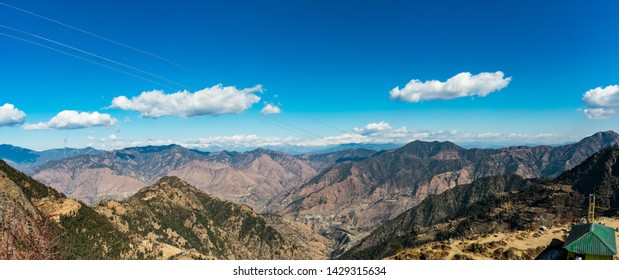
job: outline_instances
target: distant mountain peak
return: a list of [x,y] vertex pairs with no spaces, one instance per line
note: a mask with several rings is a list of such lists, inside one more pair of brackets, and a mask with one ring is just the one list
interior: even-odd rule
[[577,143],[584,143],[593,141],[605,144],[619,141],[619,134],[611,130],[608,131],[601,131],[584,138],[580,141]]
[[197,188],[176,176],[164,176],[152,185],[145,187],[136,193],[136,197],[144,198],[142,196],[148,196],[153,193],[161,192],[172,198],[171,194],[174,193],[178,194],[182,194],[182,196],[192,196],[198,193],[200,193],[214,200],[214,197],[208,194],[200,192]]
[[181,179],[176,176],[164,176],[158,180],[156,184],[165,183],[169,184],[173,184],[181,182],[183,182]]
[[409,143],[396,151],[412,154],[414,154],[420,157],[430,157],[435,155],[441,152],[448,151],[459,151],[464,149],[452,142],[446,141],[442,142],[436,141],[429,142],[417,140]]
[[619,137],[619,134],[613,131],[613,130],[610,130],[606,131],[600,131],[593,134],[592,136],[598,136],[596,135],[605,136],[612,136]]
[[268,149],[262,148],[258,148],[256,149],[251,151],[248,153],[255,154],[266,154],[270,155],[277,154],[285,154],[280,152],[279,152]]
[[175,144],[169,144],[171,145],[166,145],[158,146],[152,145],[135,147],[125,148],[119,151],[126,151],[124,152],[130,151],[134,151],[140,153],[149,153],[162,152],[167,150],[178,149],[185,149],[185,148],[179,145]]
[[161,178],[152,186],[163,185],[165,185],[170,187],[173,188],[185,187],[189,186],[194,187],[188,184],[188,183],[176,176],[165,176]]

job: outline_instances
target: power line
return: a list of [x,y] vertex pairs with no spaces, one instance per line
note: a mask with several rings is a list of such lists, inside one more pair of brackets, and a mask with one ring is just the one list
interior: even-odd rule
[[166,85],[138,75],[116,68],[82,57],[45,45],[25,39],[0,32],[0,36],[1,35],[21,41],[25,42],[41,47],[58,52],[59,53],[66,55],[85,61],[92,63],[99,66],[103,67],[137,78],[159,85],[165,87],[169,89],[174,90],[174,89]]
[[[294,127],[295,126],[287,125],[287,126],[273,121],[274,119],[267,118],[266,116],[261,115],[255,119],[265,122],[291,132],[293,132],[303,136],[307,138],[313,139],[317,139],[320,138],[313,135],[312,135]],[[253,113],[256,114],[258,113]]]
[[203,76],[205,77],[212,78],[212,77],[201,72],[188,67],[177,63],[163,57],[129,45],[111,39],[88,31],[44,16],[24,9],[1,2],[0,1],[0,5],[34,16],[45,20],[65,27],[88,35],[132,50],[165,62],[176,67],[184,69]]
[[307,118],[312,120],[318,123],[323,124],[323,125],[331,128],[340,132],[345,133],[349,133],[349,132],[338,128],[327,123],[311,117],[307,117]]
[[0,25],[0,27],[15,31],[58,45],[92,56],[97,58],[103,60],[125,67],[148,75],[165,81],[172,84],[185,88],[193,90],[196,90],[185,85],[174,81],[167,78],[130,65],[107,58],[97,54],[92,53],[76,47],[50,39],[46,37],[15,28],[3,25]]
[[[44,16],[15,6],[0,2],[0,5],[28,14],[85,34],[132,50],[157,59],[165,62],[171,65],[211,78],[210,76],[188,67],[177,63],[158,55],[146,51],[117,41],[85,30]],[[73,50],[113,63],[148,75],[188,89],[195,90],[180,83],[175,82],[162,76],[149,72],[145,70],[116,61],[66,44],[61,43],[45,37],[21,30],[3,25],[0,25],[2,27],[32,36]],[[85,61],[150,82],[167,88],[173,90],[171,87],[144,77],[112,67],[104,64],[53,48],[49,46],[41,44],[21,38],[3,33],[0,33],[2,35],[18,40],[42,47]],[[261,115],[262,120],[279,127],[311,138],[317,139],[324,136],[304,128],[296,127],[283,121],[274,119],[270,119],[265,116]],[[339,131],[345,132],[323,122],[317,121],[326,125]]]
[[316,139],[322,137],[324,137],[323,136],[311,130],[304,128],[300,128],[302,127],[295,128],[295,126],[288,123],[284,121],[273,118],[270,118],[264,115],[259,115],[262,117],[266,119],[268,119],[274,122],[280,123],[282,125],[289,127],[294,128],[307,134],[312,135],[314,135],[311,137]]
[[[60,50],[49,46],[18,37],[4,33],[0,32],[0,36],[1,35],[17,40],[21,41],[41,47],[72,57],[103,67],[140,79],[165,87],[169,89],[174,90],[174,89],[166,85],[138,75],[94,61],[83,57]],[[309,130],[301,128],[296,128],[292,125],[286,123],[280,120],[276,122],[274,119],[270,119],[264,116],[260,115],[263,118],[257,118],[260,120],[281,128],[310,138],[317,139],[322,136]],[[304,130],[308,132],[304,132]]]

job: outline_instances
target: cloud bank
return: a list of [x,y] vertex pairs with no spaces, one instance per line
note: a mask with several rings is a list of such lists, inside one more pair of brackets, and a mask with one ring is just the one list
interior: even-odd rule
[[368,135],[384,131],[390,130],[391,126],[387,123],[384,121],[382,121],[378,123],[371,123],[362,128],[357,128],[356,126],[353,130],[353,131],[362,135]]
[[588,90],[583,96],[583,102],[587,108],[583,111],[588,118],[595,119],[605,119],[619,114],[619,85],[611,85],[604,88],[598,87],[597,88]]
[[491,93],[504,88],[510,83],[511,77],[504,78],[504,73],[500,71],[492,73],[488,72],[484,72],[474,75],[468,72],[463,72],[458,74],[444,82],[433,80],[423,82],[417,79],[414,79],[407,83],[405,87],[401,89],[397,86],[390,91],[390,98],[396,100],[401,100],[409,102],[418,102],[426,100],[449,100],[469,96],[479,96],[484,97]]
[[85,112],[80,112],[72,110],[64,110],[56,115],[49,122],[41,122],[34,124],[24,124],[22,127],[27,130],[65,129],[76,129],[100,126],[112,126],[119,122],[108,114],[103,114],[96,112],[91,113]]
[[24,123],[26,114],[22,111],[18,109],[12,104],[7,103],[0,107],[0,127],[5,126],[16,126],[20,125]]
[[214,116],[226,114],[238,114],[250,108],[254,104],[260,101],[260,97],[255,94],[263,92],[262,86],[258,85],[252,88],[238,89],[233,86],[223,87],[220,83],[218,85],[191,93],[186,91],[178,92],[170,94],[166,94],[162,91],[158,90],[143,92],[138,96],[130,99],[125,96],[114,97],[109,108],[116,108],[124,110],[130,110],[139,112],[142,117],[151,118],[157,118],[167,116],[192,117],[207,115]]

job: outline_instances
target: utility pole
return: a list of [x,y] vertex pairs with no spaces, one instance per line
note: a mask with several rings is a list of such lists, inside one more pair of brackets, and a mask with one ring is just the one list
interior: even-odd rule
[[591,194],[589,196],[588,219],[588,223],[594,223],[595,219],[595,195]]

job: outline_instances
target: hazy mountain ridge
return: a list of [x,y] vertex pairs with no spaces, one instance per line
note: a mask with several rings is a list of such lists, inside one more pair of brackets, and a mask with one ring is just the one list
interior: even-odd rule
[[70,148],[64,148],[41,151],[37,151],[6,144],[0,144],[0,158],[15,168],[23,172],[29,171],[31,169],[50,161],[79,156],[81,155],[96,154],[104,152],[93,148],[84,148],[80,149]]

